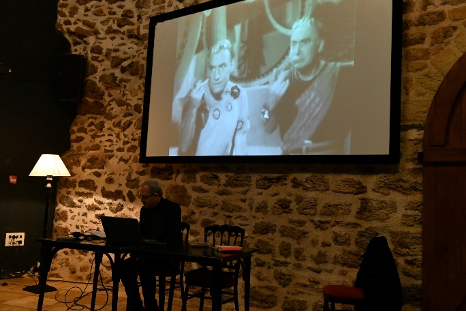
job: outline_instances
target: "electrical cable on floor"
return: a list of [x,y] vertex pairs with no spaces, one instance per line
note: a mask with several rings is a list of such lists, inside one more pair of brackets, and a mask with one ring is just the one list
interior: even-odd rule
[[[67,290],[64,296],[64,300],[58,299],[58,290],[55,295],[55,299],[60,303],[64,303],[68,310],[79,310],[90,309],[90,307],[79,303],[80,300],[89,295],[92,294],[92,291],[85,293],[87,288],[91,284],[90,280],[92,275],[91,273],[88,280],[85,284],[84,290],[77,286],[72,287]],[[101,310],[107,305],[109,297],[108,293],[108,289],[106,287],[103,282],[102,274],[99,273],[100,278],[102,287],[101,289],[97,288],[97,290],[105,290],[106,296],[106,300],[102,307],[95,309],[95,311]],[[82,293],[70,301],[67,300],[68,293],[73,289],[78,289]],[[92,272],[93,267],[95,262],[95,258],[92,263],[90,271]]]
[[[18,249],[20,254],[19,257],[25,268],[27,267],[26,263],[24,261],[24,257],[22,252],[20,248],[15,248],[14,259],[19,258],[17,257]],[[32,279],[36,285],[37,286],[38,284],[34,277],[36,277],[38,278],[32,270],[33,269],[30,269],[26,271],[26,275],[27,273],[29,277],[32,277]],[[19,286],[28,286],[30,285],[25,285],[9,283],[3,283],[2,286],[12,285]],[[4,262],[0,263],[0,268],[3,263]],[[4,259],[6,259],[5,257]]]
[[[25,269],[27,266],[24,260],[24,257],[22,253],[22,249],[19,247],[15,247],[14,253],[13,258],[14,256],[14,259],[20,258],[23,266]],[[38,277],[33,270],[33,268],[29,268],[31,269],[26,270],[25,274],[27,274],[27,276],[32,278],[36,286],[38,285],[38,281],[33,277]],[[11,283],[5,283],[1,285],[4,286],[8,285],[25,286],[30,286],[28,285]],[[0,264],[0,268],[3,264],[3,263],[2,261]],[[19,253],[19,258],[18,255],[18,251]],[[6,258],[7,257],[3,258],[5,260]],[[15,277],[11,277],[9,278],[13,278]],[[24,274],[23,277],[25,277]]]
[[[82,289],[78,286],[74,286],[68,289],[65,294],[63,301],[58,299],[58,295],[59,291],[57,291],[55,295],[55,299],[60,303],[64,303],[67,307],[68,310],[78,310],[89,309],[91,308],[83,304],[78,303],[78,301],[92,293],[92,291],[85,293],[87,288],[91,284],[90,280],[92,275],[91,273],[85,285],[84,289]],[[104,290],[106,295],[106,300],[102,307],[94,310],[98,311],[101,310],[108,304],[109,296],[108,292],[110,287],[104,285],[102,274],[99,272],[101,287],[97,287],[97,291]],[[38,286],[38,281],[39,277],[38,272],[34,272],[33,269],[39,266],[35,266],[25,271],[33,280],[36,286]],[[67,301],[66,298],[68,294],[72,289],[78,289],[82,293],[71,301]],[[14,257],[17,258],[19,251],[19,257],[23,265],[23,267],[27,267],[22,252],[19,248],[15,248]],[[95,257],[89,270],[92,272],[95,262]],[[22,285],[16,284],[19,286],[25,286],[27,285]],[[75,309],[75,306],[80,307]],[[73,283],[72,280],[68,282]],[[72,304],[69,307],[68,304]],[[13,286],[14,284],[9,283]]]
[[99,289],[99,288],[96,290],[104,290],[106,294],[106,300],[103,306],[97,310],[101,310],[107,305],[109,298],[109,289],[107,288],[106,287],[103,281],[103,278],[101,273],[99,272],[102,288],[103,289]]
[[[67,290],[64,296],[64,300],[63,301],[59,299],[58,298],[58,291],[55,295],[55,299],[60,303],[64,303],[66,306],[68,311],[69,310],[82,310],[85,308],[91,309],[90,308],[84,305],[78,303],[78,301],[90,294],[92,293],[92,291],[85,294],[85,292],[87,288],[90,283],[90,281],[92,274],[90,274],[88,280],[85,285],[84,289],[82,289],[78,286],[73,286]],[[81,293],[71,301],[67,301],[67,297],[69,292],[74,289],[78,289]],[[93,260],[90,270],[92,272],[93,265],[95,260]],[[74,308],[74,306],[78,306],[80,308]]]
[[[29,273],[29,275],[33,280],[36,286],[38,286],[38,281],[34,278],[35,276],[38,280],[39,276],[35,274],[37,273],[33,271],[34,268],[38,268],[38,265],[34,266],[36,267],[31,268],[26,271],[26,274]],[[18,248],[20,254],[20,258],[22,262],[24,267],[27,267],[26,263],[24,262],[24,258],[22,252],[22,250]]]

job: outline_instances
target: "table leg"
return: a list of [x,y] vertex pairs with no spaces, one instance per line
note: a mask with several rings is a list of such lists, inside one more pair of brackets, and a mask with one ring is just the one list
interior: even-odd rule
[[95,310],[95,305],[97,289],[99,287],[97,287],[100,270],[100,265],[102,261],[103,254],[101,253],[96,252],[95,255],[95,266],[93,282],[93,287],[91,301],[91,305],[90,310],[93,311]]
[[39,287],[39,296],[37,308],[38,311],[41,311],[42,309],[44,298],[48,273],[50,270],[52,260],[54,252],[53,248],[48,244],[46,242],[42,242],[41,251],[41,262],[40,266]]
[[217,264],[213,266],[212,282],[210,290],[212,297],[212,311],[221,311],[221,291],[220,287],[221,277],[221,264]]
[[[170,283],[169,298],[167,307],[167,311],[171,311],[172,310],[172,306],[174,294],[174,290],[176,282],[176,276],[179,269],[180,264],[179,263],[171,262],[171,272]],[[182,278],[182,272],[180,272],[180,284],[181,294],[183,298],[182,282],[181,284]]]
[[162,311],[164,310],[165,296],[166,277],[163,272],[159,276],[159,310]]
[[119,286],[120,278],[120,264],[122,259],[121,258],[121,253],[115,252],[114,255],[114,260],[112,268],[112,279],[113,283],[112,298],[112,309],[113,311],[117,311],[118,299]]
[[245,284],[245,292],[244,296],[245,304],[245,311],[249,311],[250,288],[250,283],[251,263],[251,257],[245,257],[243,263],[244,263],[243,274],[243,280]]

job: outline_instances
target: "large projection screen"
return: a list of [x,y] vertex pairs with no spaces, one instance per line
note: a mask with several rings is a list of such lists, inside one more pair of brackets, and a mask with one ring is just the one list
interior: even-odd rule
[[261,163],[398,163],[400,151],[400,129],[399,122],[401,82],[401,0],[238,0],[232,1],[212,1],[152,17],[150,21],[140,159],[141,163],[200,163],[213,162],[236,163],[240,162]]

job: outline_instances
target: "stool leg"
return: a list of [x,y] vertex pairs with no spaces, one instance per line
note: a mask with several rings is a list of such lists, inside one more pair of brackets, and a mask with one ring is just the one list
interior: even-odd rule
[[182,306],[181,310],[183,311],[187,311],[187,303],[189,287],[191,285],[187,284],[184,284],[186,285],[185,288],[182,299]]
[[330,310],[328,304],[328,300],[326,299],[324,299],[324,303],[323,308],[324,311],[328,311]]
[[201,294],[200,301],[199,311],[203,311],[204,304],[205,290],[206,292],[204,285],[201,290]]

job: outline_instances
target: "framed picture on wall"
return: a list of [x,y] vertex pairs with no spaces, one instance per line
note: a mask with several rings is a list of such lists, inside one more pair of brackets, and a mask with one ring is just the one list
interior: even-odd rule
[[144,163],[199,163],[212,162],[235,163],[239,162],[260,163],[399,163],[400,144],[401,40],[401,2],[393,0],[232,0],[226,1],[212,1],[152,17],[150,22],[140,161]]

